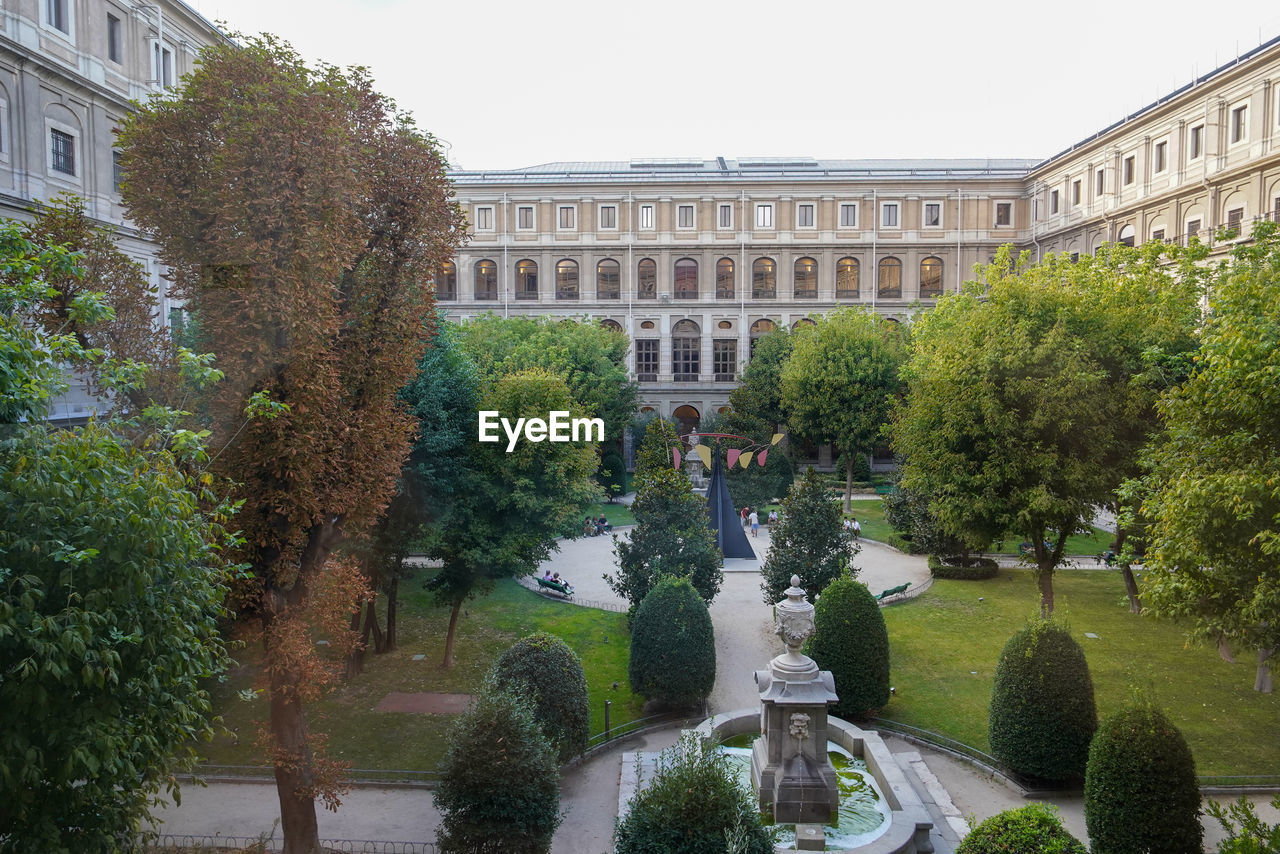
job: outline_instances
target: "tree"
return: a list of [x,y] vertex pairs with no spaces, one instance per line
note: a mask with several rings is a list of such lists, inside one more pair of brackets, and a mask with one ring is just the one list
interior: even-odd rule
[[957,557],[967,565],[969,552],[974,550],[968,543],[948,533],[930,509],[928,499],[917,490],[907,489],[896,483],[894,488],[883,500],[885,520],[910,544],[911,553],[937,555],[941,557]]
[[709,527],[705,499],[694,493],[688,479],[680,472],[667,468],[659,468],[654,471],[647,470],[632,508],[636,523],[628,538],[614,536],[618,568],[616,574],[603,576],[612,590],[629,601],[633,609],[644,599],[662,576],[686,577],[705,602],[710,603],[718,592],[723,581],[722,559],[713,534]]
[[1269,693],[1273,688],[1273,654],[1280,640],[1280,569],[1275,558],[1280,549],[1280,497],[1274,488],[1280,473],[1280,428],[1274,416],[1280,400],[1280,388],[1270,379],[1280,365],[1280,356],[1270,342],[1280,333],[1280,240],[1271,223],[1256,228],[1254,253],[1238,257],[1220,277],[1210,295],[1210,309],[1190,380],[1166,394],[1160,404],[1166,431],[1147,456],[1149,473],[1141,490],[1143,519],[1151,524],[1146,536],[1147,604],[1155,614],[1189,621],[1191,637],[1215,642],[1226,652],[1234,645],[1258,651],[1255,690]]
[[[120,139],[128,216],[157,239],[177,295],[183,298],[216,351],[228,379],[207,402],[211,430],[221,451],[216,467],[238,482],[230,497],[243,502],[244,557],[253,575],[241,613],[254,613],[264,626],[272,743],[287,853],[312,851],[318,844],[314,800],[317,791],[334,807],[337,799],[304,713],[305,682],[320,671],[314,647],[297,642],[314,586],[343,536],[365,532],[392,496],[414,424],[394,402],[424,345],[423,317],[431,303],[430,277],[450,257],[463,231],[461,213],[451,201],[444,160],[433,140],[374,91],[366,71],[306,66],[286,44],[267,37],[206,48],[180,95],[155,98],[125,118]],[[246,404],[257,395],[281,407],[279,418],[242,422]],[[357,603],[333,601],[347,620]],[[357,586],[337,584],[332,589],[355,593]]]
[[629,678],[633,691],[649,700],[657,700],[674,707],[689,707],[702,702],[709,694],[715,681],[716,659],[713,627],[707,606],[687,579],[666,577],[657,583],[636,609],[632,625],[631,652]]
[[836,714],[856,719],[868,718],[888,704],[890,696],[890,661],[887,628],[878,603],[865,584],[856,581],[847,573],[831,583],[815,603],[815,631],[808,644],[808,652],[819,666],[833,673],[839,700],[832,709]]
[[[79,276],[78,255],[30,240],[34,231],[9,222],[0,224],[0,664],[0,849],[46,852],[141,849],[140,831],[161,788],[177,793],[174,773],[193,766],[192,740],[213,736],[207,680],[229,664],[217,627],[227,572],[224,551],[236,543],[224,528],[230,509],[211,498],[198,479],[203,450],[198,435],[173,429],[174,413],[155,406],[142,418],[108,418],[77,428],[54,430],[44,423],[50,399],[66,387],[61,368],[70,365],[102,370],[104,392],[123,395],[132,389],[111,380],[136,380],[138,370],[117,374],[101,350],[81,345],[99,338],[98,321],[110,326],[112,314]],[[76,331],[50,330],[41,323],[50,304],[62,305]],[[75,297],[58,289],[74,281]]]
[[434,800],[442,816],[436,843],[443,854],[547,854],[554,832],[561,822],[559,780],[555,748],[544,733],[526,697],[488,686],[468,711],[458,718],[447,735],[448,746]]
[[815,442],[829,442],[847,460],[844,511],[850,513],[854,454],[869,452],[880,438],[902,386],[898,374],[907,354],[907,334],[904,327],[870,310],[843,309],[821,317],[815,326],[797,334],[793,349],[781,373],[781,398],[791,429]]
[[1007,641],[996,667],[989,716],[989,739],[994,756],[1016,773],[1046,781],[1072,781],[1083,779],[1090,742],[1098,725],[1092,682],[1084,653],[1065,627],[1051,620],[1035,618]]
[[1147,702],[1135,702],[1107,717],[1098,729],[1089,749],[1084,791],[1085,818],[1093,854],[1201,854],[1203,830],[1199,817],[1201,800],[1192,754],[1181,733],[1159,709]]
[[851,559],[859,549],[850,532],[843,529],[841,513],[837,505],[829,499],[822,479],[812,467],[796,482],[783,502],[779,521],[771,529],[771,548],[761,568],[764,604],[774,605],[784,598],[784,591],[791,586],[792,575],[800,577],[800,584],[814,600],[847,569],[856,576],[858,569],[851,566]]
[[492,683],[500,689],[509,689],[526,697],[530,703],[537,723],[556,749],[560,763],[586,751],[589,735],[589,710],[586,678],[579,657],[563,640],[543,632],[538,632],[521,639],[504,651],[495,663],[490,675]]
[[[616,854],[647,854],[652,851],[667,854],[770,854],[774,850],[771,836],[762,823],[758,809],[728,763],[727,757],[712,745],[699,741],[695,736],[687,735],[676,745],[661,752],[653,778],[630,799],[625,815],[617,823],[614,837]],[[731,836],[737,847],[730,847]]]
[[742,372],[740,383],[730,394],[730,412],[725,415],[725,431],[750,436],[768,436],[778,432],[787,419],[782,399],[782,371],[791,354],[795,338],[784,326],[754,340],[751,356]]
[[1021,854],[1088,854],[1086,847],[1065,829],[1054,807],[1041,803],[1033,803],[1017,809],[1007,810],[989,818],[974,827],[957,848],[955,854],[1005,854],[1012,851]]
[[[1213,800],[1207,800],[1204,811],[1219,823],[1224,833],[1224,839],[1218,850],[1218,854],[1268,854],[1280,850],[1280,823],[1270,826],[1256,814],[1254,804],[1242,795],[1238,800],[1225,807]],[[1276,795],[1270,802],[1273,810],[1280,810],[1280,795]]]
[[[428,584],[439,602],[451,608],[443,665],[451,668],[457,621],[464,601],[488,591],[497,579],[531,574],[557,547],[555,537],[577,533],[580,522],[599,494],[591,476],[596,467],[596,448],[585,442],[518,442],[509,454],[504,443],[479,443],[474,436],[468,440],[466,451],[451,460],[458,467],[456,484],[450,506],[428,548],[430,556],[441,559],[443,566]],[[522,417],[546,418],[549,411],[571,409],[571,394],[562,377],[543,370],[524,370],[498,378],[483,388],[479,409],[497,411],[513,422]]]
[[902,486],[928,495],[930,508],[947,532],[976,547],[1014,532],[1032,544],[1043,616],[1053,613],[1053,576],[1070,534],[1088,529],[1096,505],[1113,500],[1119,483],[1135,468],[1138,450],[1157,426],[1153,401],[1171,380],[1168,368],[1193,346],[1200,276],[1175,248],[1154,242],[1138,249],[1110,245],[1075,262],[1055,255],[1031,267],[1025,255],[1016,263],[1006,247],[981,271],[982,282],[945,299],[916,323],[913,338],[915,350],[907,369],[909,394],[895,421],[894,448],[904,456]]
[[672,452],[682,446],[673,424],[664,418],[659,417],[647,423],[635,460],[634,479],[637,495],[642,492],[649,477],[660,471],[672,471],[675,467]]

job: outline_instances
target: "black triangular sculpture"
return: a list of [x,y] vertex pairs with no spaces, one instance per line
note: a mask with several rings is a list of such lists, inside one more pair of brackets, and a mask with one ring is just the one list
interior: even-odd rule
[[719,448],[713,449],[714,461],[707,495],[708,499],[709,527],[714,532],[717,544],[725,558],[744,558],[754,560],[756,556],[747,538],[739,516],[735,511],[722,468]]

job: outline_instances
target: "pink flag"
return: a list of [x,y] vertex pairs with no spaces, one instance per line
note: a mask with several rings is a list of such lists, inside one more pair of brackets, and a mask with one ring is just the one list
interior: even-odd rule
[[759,452],[757,459],[760,466],[764,467],[768,452],[767,448]]
[[727,449],[727,465],[731,468],[735,465],[742,451],[738,449]]
[[678,470],[680,466],[681,460],[681,454],[679,449],[673,449],[674,467]]

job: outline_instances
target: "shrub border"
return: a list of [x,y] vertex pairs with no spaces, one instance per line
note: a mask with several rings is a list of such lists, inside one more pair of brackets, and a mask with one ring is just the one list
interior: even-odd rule
[[984,580],[996,577],[1000,566],[995,559],[982,557],[974,559],[978,565],[969,567],[946,565],[940,556],[931,554],[928,557],[928,566],[934,578],[957,580]]

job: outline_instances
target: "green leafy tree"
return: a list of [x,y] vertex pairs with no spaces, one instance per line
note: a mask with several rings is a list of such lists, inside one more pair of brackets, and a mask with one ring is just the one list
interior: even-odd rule
[[[531,574],[557,547],[555,537],[571,532],[600,494],[591,478],[596,466],[596,449],[584,441],[560,443],[519,441],[509,454],[504,443],[480,443],[472,435],[464,452],[451,461],[460,468],[450,507],[428,549],[444,565],[428,584],[439,602],[451,608],[443,664],[451,668],[458,617],[465,601],[488,591],[497,579]],[[511,421],[524,416],[546,418],[549,411],[571,409],[572,397],[562,377],[537,368],[502,376],[482,390],[479,409],[496,410]]]
[[1181,733],[1159,709],[1147,702],[1131,703],[1103,720],[1089,748],[1084,790],[1085,817],[1093,854],[1201,854],[1203,830],[1199,817],[1201,801],[1192,754]]
[[[1217,854],[1272,854],[1280,850],[1280,824],[1269,825],[1258,816],[1253,803],[1243,796],[1226,807],[1212,800],[1207,800],[1204,811],[1217,821],[1223,830],[1224,837]],[[1280,810],[1280,794],[1271,800],[1272,809]]]
[[673,423],[664,418],[659,417],[649,421],[645,427],[643,437],[636,455],[634,478],[637,495],[642,492],[648,479],[657,472],[675,470],[672,451],[682,446]]
[[435,842],[443,854],[548,854],[553,835],[562,820],[556,751],[525,696],[488,686],[467,712],[460,716],[447,735],[448,747],[441,771],[441,781],[433,796],[441,815],[441,826]]
[[[40,245],[16,223],[0,223],[0,671],[0,850],[45,852],[140,850],[141,830],[161,789],[178,794],[173,774],[194,764],[193,740],[213,736],[207,681],[229,663],[217,627],[227,573],[224,552],[236,543],[223,527],[229,511],[206,492],[197,469],[205,458],[199,436],[173,427],[177,415],[156,405],[134,419],[108,418],[81,428],[54,430],[44,423],[50,400],[66,387],[61,369],[70,364],[102,371],[105,391],[125,395],[143,369],[115,372],[102,350],[82,346],[98,337],[97,325],[114,317],[78,277],[77,257],[61,247]],[[44,328],[40,317],[50,304],[62,305],[78,333]],[[69,298],[52,284],[76,280],[76,295]]]
[[1011,637],[1005,646],[996,667],[989,716],[989,739],[993,754],[1015,773],[1046,781],[1077,781],[1084,777],[1090,742],[1098,726],[1092,681],[1084,653],[1065,627],[1051,620],[1037,618]]
[[727,757],[713,746],[688,735],[678,744],[663,751],[659,756],[653,777],[630,800],[624,817],[618,821],[614,837],[616,854],[765,854],[773,853],[772,837],[762,823],[758,809],[728,763]]
[[1272,344],[1280,334],[1280,241],[1271,223],[1257,229],[1252,253],[1237,257],[1215,283],[1194,371],[1186,384],[1172,390],[1160,401],[1166,432],[1150,451],[1142,517],[1151,524],[1146,534],[1147,604],[1155,614],[1188,621],[1192,638],[1214,641],[1226,652],[1233,646],[1257,650],[1256,691],[1273,691],[1273,655],[1280,638],[1280,498],[1275,486],[1280,475],[1280,426],[1274,416],[1280,404],[1280,386],[1271,379],[1280,368],[1280,350]]
[[840,508],[827,497],[824,481],[814,469],[809,469],[794,485],[782,504],[780,519],[771,529],[771,548],[761,568],[764,603],[770,606],[780,601],[793,576],[798,576],[802,586],[815,601],[830,584],[847,569],[855,576],[858,570],[850,564],[859,549],[850,532],[843,529]]
[[666,577],[657,583],[636,609],[632,625],[631,652],[629,667],[629,678],[633,691],[649,700],[656,700],[673,707],[689,707],[702,702],[709,694],[715,681],[716,661],[713,625],[705,603],[687,579]]
[[693,492],[691,484],[683,474],[668,468],[660,468],[646,473],[632,509],[636,522],[628,537],[615,535],[615,552],[618,562],[618,571],[603,576],[613,591],[628,600],[634,608],[644,599],[662,576],[686,577],[706,603],[711,603],[723,582],[722,558],[709,525],[705,499]]
[[885,520],[910,544],[910,552],[917,554],[931,554],[960,560],[966,566],[971,547],[964,541],[948,533],[930,509],[927,497],[916,490],[908,489],[898,484],[883,500]]
[[1065,829],[1054,807],[1041,803],[1033,803],[1017,809],[1007,810],[989,818],[974,827],[957,848],[955,854],[1069,854],[1088,854],[1086,847]]
[[490,675],[492,683],[499,688],[512,690],[526,697],[531,704],[537,722],[557,750],[559,762],[565,762],[586,750],[589,737],[589,710],[587,684],[581,661],[575,652],[558,637],[539,631],[521,639],[504,651],[495,663]]
[[1065,256],[1051,256],[1035,266],[1014,259],[1006,246],[982,272],[982,282],[943,300],[914,324],[914,352],[907,369],[909,393],[895,423],[894,447],[904,457],[902,486],[929,496],[929,506],[947,532],[976,548],[1014,532],[1032,544],[1043,615],[1053,613],[1053,577],[1070,534],[1087,530],[1097,505],[1113,500],[1120,482],[1135,469],[1138,451],[1157,427],[1154,405],[1157,394],[1171,382],[1170,367],[1193,348],[1201,274],[1175,248],[1155,243],[1136,249],[1111,245],[1074,263]]
[[808,652],[819,666],[833,674],[839,700],[832,709],[836,714],[856,719],[868,718],[888,704],[890,696],[890,663],[887,627],[877,601],[866,585],[845,574],[831,583],[815,603],[815,631],[808,644]]
[[819,319],[816,325],[796,335],[793,350],[781,373],[781,398],[791,429],[814,442],[829,442],[847,460],[844,511],[850,513],[854,455],[870,451],[879,440],[903,385],[898,374],[907,354],[908,337],[905,328],[870,310],[842,309]]
[[742,371],[739,384],[730,394],[730,411],[725,418],[725,431],[750,436],[770,436],[779,431],[787,421],[782,399],[782,371],[791,354],[795,338],[784,326],[754,340],[752,356]]

